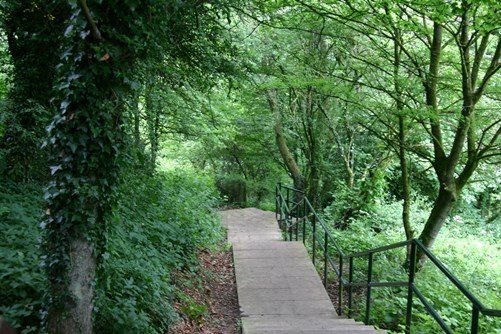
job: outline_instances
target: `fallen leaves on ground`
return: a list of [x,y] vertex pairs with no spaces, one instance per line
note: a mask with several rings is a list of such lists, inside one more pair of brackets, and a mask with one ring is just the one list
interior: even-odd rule
[[175,303],[176,310],[182,316],[182,320],[171,329],[169,333],[182,334],[240,334],[239,321],[239,308],[233,264],[232,250],[226,249],[212,252],[204,250],[199,253],[200,268],[194,272],[182,272],[177,274],[176,280],[182,282],[180,287],[186,298],[179,298]]

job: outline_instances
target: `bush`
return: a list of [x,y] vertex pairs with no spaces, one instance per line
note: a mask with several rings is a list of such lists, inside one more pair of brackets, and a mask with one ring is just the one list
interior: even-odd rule
[[245,207],[247,202],[247,185],[246,181],[243,177],[236,175],[224,175],[226,176],[219,177],[217,181],[217,187],[219,190],[222,198],[224,198],[227,205],[233,205],[241,207]]
[[196,253],[197,249],[215,244],[222,235],[222,230],[212,208],[218,202],[213,182],[206,177],[190,172],[170,172],[152,177],[131,177],[122,187],[117,217],[117,223],[110,227],[107,236],[107,244],[99,274],[96,322],[97,332],[108,333],[164,333],[177,318],[171,302],[178,292],[171,280],[171,273],[175,270],[182,270],[196,265]]
[[[443,228],[432,250],[442,263],[488,308],[501,309],[501,267],[499,263],[501,252],[494,231],[487,230],[480,222],[476,227],[462,224],[453,217]],[[358,252],[401,241],[405,239],[399,218],[400,202],[386,203],[378,201],[374,207],[375,211],[357,215],[346,230],[332,229],[332,234],[346,253]],[[427,261],[424,267],[416,276],[415,283],[445,321],[455,333],[469,333],[472,305],[463,295],[431,262]],[[373,323],[383,328],[391,329],[397,333],[403,332],[402,326],[405,322],[407,288],[372,288],[372,307],[371,318]],[[406,254],[404,247],[400,250],[387,251],[374,256],[373,279],[380,282],[406,281],[408,275],[403,266]],[[419,300],[415,295],[413,309],[412,332],[421,333],[441,333],[442,331],[424,308]],[[501,318],[480,316],[480,333],[501,333]],[[427,205],[418,201],[413,208],[414,229],[418,230],[422,229],[424,219],[428,211],[421,209]],[[362,281],[366,279],[367,258],[355,262],[356,270],[355,277]],[[362,298],[356,305],[355,313],[359,314],[358,320],[362,320],[366,301]],[[364,290],[361,296],[366,296]]]
[[[177,317],[172,304],[173,299],[181,294],[171,276],[175,270],[189,270],[196,265],[196,249],[214,246],[222,235],[222,229],[213,210],[218,201],[214,184],[209,178],[192,172],[170,172],[153,176],[130,175],[120,188],[119,200],[115,215],[115,222],[109,225],[105,237],[104,251],[98,269],[95,306],[95,330],[99,333],[165,333]],[[23,329],[23,333],[37,332],[40,328],[40,312],[42,308],[42,292],[46,290],[43,270],[39,266],[41,253],[37,246],[40,235],[38,223],[43,203],[40,188],[36,186],[29,187],[17,185],[0,185],[0,288],[0,316],[6,318],[17,328]]]
[[0,189],[0,236],[0,316],[9,320],[15,328],[24,328],[23,333],[35,332],[39,325],[39,316],[41,308],[42,293],[45,289],[45,282],[42,270],[39,265],[40,259],[40,251],[37,245],[40,234],[38,226],[38,220],[41,215],[42,202],[40,192],[38,188],[19,184],[11,185],[1,184]]

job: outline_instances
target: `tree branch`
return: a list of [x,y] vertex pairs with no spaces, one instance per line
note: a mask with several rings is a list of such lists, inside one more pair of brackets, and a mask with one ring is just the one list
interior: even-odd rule
[[480,44],[480,46],[476,49],[474,61],[472,69],[471,79],[472,81],[472,87],[475,87],[476,80],[477,80],[481,62],[485,53],[487,47],[490,34],[483,35]]
[[98,42],[102,41],[102,36],[95,22],[92,17],[89,9],[86,0],[79,0],[79,2],[80,6],[83,11],[90,28],[91,33],[94,39]]
[[500,60],[501,56],[501,36],[499,36],[497,45],[495,53],[491,60],[489,67],[487,69],[482,81],[477,89],[474,94],[474,102],[478,101],[482,95],[490,79],[495,73],[501,69],[501,64]]

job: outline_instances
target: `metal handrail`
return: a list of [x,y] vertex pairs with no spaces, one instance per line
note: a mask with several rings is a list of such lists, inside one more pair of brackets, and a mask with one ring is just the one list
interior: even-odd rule
[[[439,314],[414,283],[417,261],[417,254],[420,250],[459,290],[472,303],[471,324],[471,334],[478,334],[479,328],[479,317],[481,313],[485,316],[501,317],[501,310],[486,308],[431,252],[420,240],[416,239],[400,242],[369,250],[346,255],[330,233],[325,223],[317,213],[303,191],[278,183],[276,187],[276,218],[281,221],[286,240],[292,241],[294,235],[297,242],[299,235],[299,228],[302,222],[302,242],[306,244],[306,224],[311,228],[312,250],[312,262],[316,263],[316,243],[323,254],[323,284],[327,286],[328,265],[333,269],[339,280],[339,292],[338,313],[341,314],[343,310],[343,289],[348,287],[348,316],[351,317],[353,287],[361,287],[366,289],[366,307],[364,321],[365,325],[370,322],[371,300],[371,289],[382,287],[408,287],[405,332],[409,334],[411,329],[413,297],[416,295],[426,310],[446,333],[453,333]],[[410,259],[408,271],[408,280],[403,282],[372,282],[374,255],[385,251],[410,246]],[[368,257],[367,280],[364,282],[353,282],[354,259]],[[344,265],[347,261],[348,265],[348,281],[344,276]],[[334,247],[336,253],[332,256],[329,252],[329,247]],[[319,235],[318,226],[322,230]]]

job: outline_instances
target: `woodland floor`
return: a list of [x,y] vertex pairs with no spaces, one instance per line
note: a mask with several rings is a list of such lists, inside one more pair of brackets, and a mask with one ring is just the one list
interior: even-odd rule
[[201,267],[196,274],[180,274],[184,283],[181,288],[186,295],[190,297],[190,301],[179,301],[175,303],[178,313],[183,314],[183,319],[169,332],[175,334],[240,334],[240,315],[233,264],[232,250],[222,246],[216,251],[201,251],[198,256]]

